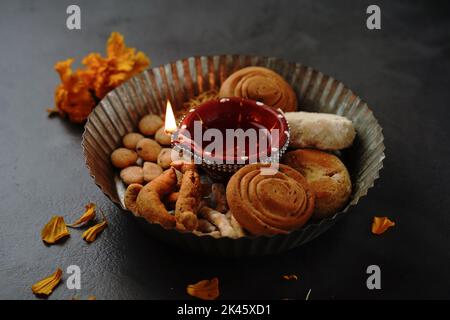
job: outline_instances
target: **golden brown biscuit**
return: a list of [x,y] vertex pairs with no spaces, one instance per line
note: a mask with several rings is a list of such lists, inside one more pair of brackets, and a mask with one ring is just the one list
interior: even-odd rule
[[138,126],[141,133],[145,135],[154,135],[159,128],[164,124],[162,118],[154,114],[148,114],[143,117],[139,122]]
[[173,162],[172,157],[173,154],[174,158],[176,154],[175,150],[172,154],[172,150],[171,148],[162,148],[157,158],[157,164],[164,170],[170,167],[171,163]]
[[221,86],[219,94],[220,97],[239,97],[246,98],[258,101],[275,108],[279,108],[285,112],[297,110],[297,100],[295,92],[287,82],[277,73],[269,69],[262,67],[246,67],[235,72],[226,79]]
[[316,202],[313,217],[318,219],[330,216],[342,209],[350,197],[352,188],[350,176],[345,166],[339,158],[334,155],[321,151],[309,149],[299,149],[294,151],[289,152],[283,157],[282,162],[297,170],[304,176],[315,193],[316,197]]
[[261,168],[268,166],[261,164],[251,164],[245,166],[236,172],[231,178],[227,186],[226,194],[228,203],[232,214],[244,229],[255,235],[267,235],[285,233],[298,228],[304,225],[312,215],[314,208],[314,193],[303,176],[297,171],[285,165],[280,165],[278,171],[271,175],[265,175],[261,174]]
[[171,144],[171,134],[166,133],[164,126],[160,127],[155,134],[155,140],[160,144],[166,146],[170,146]]
[[155,140],[147,138],[145,138],[140,140],[137,144],[136,149],[138,155],[145,161],[147,161],[156,162],[159,154],[162,148],[161,147]]
[[153,180],[159,176],[163,173],[163,169],[157,164],[150,162],[144,162],[143,167],[143,177],[145,182],[149,182]]
[[144,136],[139,133],[133,132],[127,134],[122,138],[122,142],[125,147],[132,150],[135,150],[137,144],[140,140],[144,138]]
[[120,175],[121,178],[124,183],[128,185],[135,183],[138,184],[142,184],[144,181],[144,173],[142,167],[136,166],[131,166],[121,170]]
[[110,157],[111,159],[112,164],[117,168],[118,168],[122,169],[135,164],[138,158],[138,157],[135,151],[130,150],[126,148],[118,148],[112,152]]

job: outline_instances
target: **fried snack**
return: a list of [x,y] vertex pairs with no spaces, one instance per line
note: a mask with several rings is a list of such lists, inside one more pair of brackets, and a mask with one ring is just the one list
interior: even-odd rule
[[136,166],[131,166],[121,170],[120,175],[120,176],[124,183],[128,185],[133,183],[142,184],[144,181],[144,173],[142,167]]
[[291,87],[280,75],[269,69],[262,67],[246,67],[235,72],[226,79],[221,86],[219,94],[220,97],[233,97],[233,96],[251,99],[262,102],[267,105],[275,108],[279,108],[285,112],[297,110],[297,100],[296,95]]
[[138,126],[141,133],[148,136],[149,135],[154,135],[158,129],[162,126],[163,126],[163,120],[157,115],[153,114],[149,114],[145,116],[144,116],[139,122]]
[[172,169],[166,171],[161,175],[144,186],[137,196],[136,203],[136,208],[137,214],[144,217],[148,221],[152,223],[159,223],[165,228],[174,228],[176,223],[175,217],[169,214],[161,200],[166,195],[174,191],[177,180],[175,171]]
[[163,172],[162,168],[158,165],[154,163],[150,162],[144,162],[143,167],[144,182],[149,182],[153,180],[162,174]]
[[255,235],[285,234],[292,230],[298,229],[306,223],[312,215],[314,208],[314,193],[304,177],[297,171],[285,165],[279,164],[279,170],[272,175],[261,175],[262,168],[270,166],[265,164],[251,164],[245,166],[236,172],[231,178],[227,186],[226,195],[232,214],[244,229]]
[[332,114],[303,112],[287,112],[285,115],[291,129],[290,146],[298,148],[312,148],[324,150],[340,150],[351,146],[355,138],[356,134],[352,121],[344,117]]
[[[169,168],[172,162],[172,149],[170,148],[162,148],[158,155],[157,162],[157,163],[162,169],[166,169]],[[176,154],[174,151],[174,155]]]
[[339,211],[347,202],[351,194],[352,186],[349,174],[345,166],[337,156],[328,153],[316,150],[306,149],[299,149],[294,151],[289,152],[283,157],[282,162],[297,170],[305,177],[316,196],[316,200],[313,218],[320,219],[331,215]]
[[135,151],[130,150],[126,148],[118,148],[111,153],[111,161],[113,165],[117,168],[123,169],[124,168],[132,165],[136,163],[138,157]]
[[179,192],[173,192],[171,193],[164,198],[165,202],[171,204],[175,204],[177,201],[179,196]]
[[135,150],[137,144],[140,140],[144,138],[144,137],[142,134],[134,132],[132,132],[125,135],[122,140],[123,145],[127,148],[133,150]]
[[214,199],[216,203],[216,208],[214,209],[222,213],[226,213],[228,210],[228,206],[226,200],[226,190],[224,185],[220,183],[213,183],[211,187],[211,189]]
[[145,138],[140,140],[137,144],[136,149],[138,155],[145,161],[147,161],[156,162],[159,154],[162,148],[161,147],[155,140],[147,138]]
[[143,187],[141,184],[130,184],[127,188],[124,197],[124,203],[126,208],[130,210],[133,214],[137,215],[136,205],[136,201],[139,193]]
[[161,128],[159,128],[155,134],[155,140],[160,144],[166,146],[170,146],[171,144],[171,135],[165,132],[165,129],[163,125]]
[[175,208],[175,215],[178,229],[183,230],[192,231],[196,229],[198,224],[197,213],[201,197],[200,191],[201,191],[200,177],[196,169],[196,164],[179,161],[172,163],[172,167],[182,172],[183,176],[177,202]]

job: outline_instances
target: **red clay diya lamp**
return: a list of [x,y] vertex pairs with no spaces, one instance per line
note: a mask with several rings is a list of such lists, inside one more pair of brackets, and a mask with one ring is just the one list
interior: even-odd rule
[[288,122],[280,109],[276,110],[257,101],[236,97],[230,97],[210,100],[189,111],[180,122],[178,128],[172,133],[172,145],[174,149],[191,156],[196,163],[201,165],[208,172],[218,175],[229,174],[233,173],[246,164],[259,162],[264,163],[277,163],[288,147],[290,134]]

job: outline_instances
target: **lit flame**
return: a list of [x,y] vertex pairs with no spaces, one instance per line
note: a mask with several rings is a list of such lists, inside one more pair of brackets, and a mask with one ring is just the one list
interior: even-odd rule
[[167,101],[166,109],[165,122],[165,132],[169,134],[170,134],[176,131],[177,129],[175,117],[174,115],[170,101]]

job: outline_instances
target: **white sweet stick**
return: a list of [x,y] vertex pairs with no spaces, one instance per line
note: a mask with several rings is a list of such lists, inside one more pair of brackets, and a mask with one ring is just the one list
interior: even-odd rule
[[203,218],[207,220],[218,228],[220,232],[223,237],[229,237],[233,238],[235,237],[235,233],[233,228],[232,227],[230,222],[225,215],[217,211],[205,206],[205,207],[201,208],[199,212],[199,215]]
[[210,233],[217,230],[217,228],[211,223],[207,220],[203,219],[199,219],[198,222],[197,230],[203,233]]
[[197,230],[194,230],[193,233],[198,236],[210,236],[217,239],[222,237],[221,236],[220,231],[216,230],[208,233],[203,233]]
[[245,236],[245,235],[244,231],[242,227],[232,214],[231,211],[228,211],[226,215],[230,219],[230,223],[235,233],[235,238],[239,238]]

